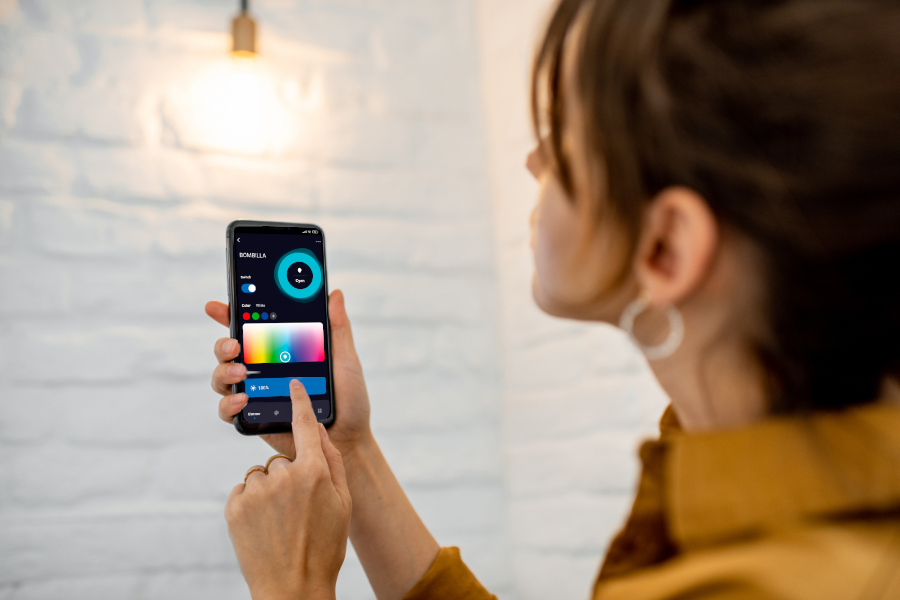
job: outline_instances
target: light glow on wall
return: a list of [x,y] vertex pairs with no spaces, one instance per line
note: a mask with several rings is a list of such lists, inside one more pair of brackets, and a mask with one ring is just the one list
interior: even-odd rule
[[180,145],[188,148],[254,155],[282,154],[297,137],[298,120],[292,96],[296,95],[296,83],[280,80],[260,58],[227,57],[184,79],[173,87],[167,97],[166,115]]

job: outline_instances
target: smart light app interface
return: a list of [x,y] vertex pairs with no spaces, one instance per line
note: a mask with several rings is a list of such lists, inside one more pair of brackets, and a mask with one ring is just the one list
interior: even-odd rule
[[331,407],[328,393],[331,385],[329,369],[330,351],[326,334],[326,293],[322,235],[318,229],[276,230],[270,233],[249,232],[237,228],[233,248],[237,294],[238,335],[242,350],[241,359],[249,371],[243,387],[250,400],[243,410],[243,418],[250,423],[291,422],[289,381],[298,378],[304,385],[311,398],[313,409],[320,421],[330,417]]

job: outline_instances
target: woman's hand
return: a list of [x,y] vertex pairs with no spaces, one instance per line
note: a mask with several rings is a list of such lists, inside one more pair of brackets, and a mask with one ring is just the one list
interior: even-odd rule
[[[346,477],[355,505],[350,534],[357,553],[377,598],[402,598],[428,570],[439,551],[439,546],[416,513],[386,461],[371,433],[369,425],[369,401],[359,359],[356,353],[342,293],[336,290],[329,297],[336,417],[328,436],[342,456],[341,474]],[[215,353],[220,363],[212,375],[213,389],[224,395],[219,404],[219,416],[229,424],[248,402],[245,394],[231,395],[231,384],[244,380],[247,371],[243,365],[228,362],[240,355],[238,342],[224,337],[215,344]],[[229,522],[236,548],[250,547],[270,541],[274,545],[289,544],[289,538],[282,535],[286,531],[268,521],[256,527],[273,527],[272,532],[259,537],[239,529],[241,520],[253,516],[237,517],[229,511]],[[279,453],[300,459],[304,456],[295,419],[293,433],[262,436]],[[263,587],[255,588],[256,568],[279,581],[280,574],[271,574],[268,566],[258,566],[252,554],[255,550],[238,550],[238,558],[255,597],[261,597]],[[290,502],[273,493],[271,504],[296,521],[290,526],[302,530],[307,505],[285,508]],[[229,325],[229,307],[217,301],[206,304],[206,313],[223,325]],[[247,479],[247,494],[252,494],[254,484],[272,476],[253,471]],[[297,548],[316,542],[303,529],[296,540]],[[285,466],[287,459],[275,459],[269,472]],[[313,514],[329,522],[334,516],[313,510]],[[330,556],[328,547],[315,550],[317,556]],[[318,534],[323,543],[331,543],[328,534]],[[285,499],[300,491],[283,492]],[[334,593],[333,585],[323,592]]]
[[329,439],[324,427],[318,424],[305,389],[296,379],[290,383],[292,407],[292,437],[297,456],[292,462],[282,457],[271,460],[267,470],[261,466],[251,467],[245,482],[233,488],[226,505],[225,513],[230,535],[241,570],[254,599],[334,599],[337,577],[345,556],[351,510],[351,499],[341,455]]
[[[350,322],[346,313],[343,293],[336,289],[329,295],[329,313],[330,317],[336,415],[335,423],[330,430],[329,437],[337,448],[345,457],[352,453],[358,443],[369,435],[369,400],[360,362],[354,347]],[[243,409],[247,402],[246,394],[231,394],[231,385],[244,380],[246,376],[246,369],[243,365],[229,362],[239,355],[240,347],[237,341],[229,338],[222,338],[215,343],[214,351],[219,363],[213,373],[212,386],[216,392],[224,395],[220,401],[218,410],[220,418],[229,423],[233,422],[233,417]],[[288,433],[260,436],[278,452],[290,456],[295,456],[293,436]],[[223,303],[212,301],[205,308],[207,314],[221,324],[227,327],[230,321],[229,306]]]

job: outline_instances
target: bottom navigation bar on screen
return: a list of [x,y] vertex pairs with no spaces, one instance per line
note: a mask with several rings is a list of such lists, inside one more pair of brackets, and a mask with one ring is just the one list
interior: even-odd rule
[[[292,418],[291,402],[251,402],[244,407],[243,412],[244,419],[248,422],[266,423],[269,422],[290,422]],[[313,411],[316,415],[317,419],[321,421],[330,417],[330,404],[328,400],[311,400]]]

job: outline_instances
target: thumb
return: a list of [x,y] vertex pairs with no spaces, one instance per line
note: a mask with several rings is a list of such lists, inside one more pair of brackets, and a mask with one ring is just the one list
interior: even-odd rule
[[305,388],[299,380],[293,378],[290,383],[290,391],[292,410],[292,429],[296,454],[296,459],[306,459],[317,454],[321,454],[321,445],[319,440],[318,425],[310,400]]
[[326,459],[331,477],[332,482],[342,501],[345,507],[350,507],[351,498],[347,481],[346,473],[341,454],[332,443],[324,426],[319,423],[319,431],[321,447]]
[[210,301],[205,306],[205,310],[206,314],[222,325],[229,326],[230,320],[230,314],[229,305],[216,301]]

